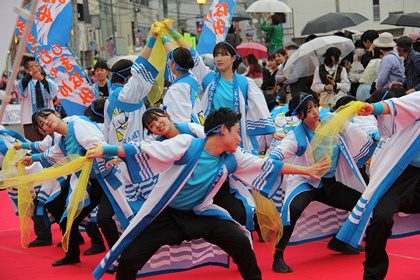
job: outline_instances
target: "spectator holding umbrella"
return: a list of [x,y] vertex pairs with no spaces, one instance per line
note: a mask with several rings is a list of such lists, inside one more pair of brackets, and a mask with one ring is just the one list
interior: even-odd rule
[[393,35],[387,32],[385,32],[380,34],[378,38],[372,43],[378,47],[379,47],[384,56],[382,60],[379,65],[378,72],[378,77],[376,80],[376,84],[374,88],[378,89],[389,88],[394,81],[402,83],[404,78],[404,69],[400,58],[398,52],[393,48],[397,45],[393,40]]
[[281,24],[281,19],[279,15],[277,14],[273,14],[275,15],[267,15],[266,20],[264,20],[260,27],[260,29],[267,33],[267,36],[266,45],[268,49],[268,54],[272,54],[276,49],[284,47],[283,46],[283,30],[280,24]]
[[325,58],[324,63],[316,67],[314,74],[313,82],[311,88],[312,91],[319,94],[320,103],[324,104],[333,103],[340,98],[346,95],[350,90],[350,82],[348,78],[346,70],[341,66],[339,64],[341,53],[340,49],[333,47],[329,47],[324,55]]

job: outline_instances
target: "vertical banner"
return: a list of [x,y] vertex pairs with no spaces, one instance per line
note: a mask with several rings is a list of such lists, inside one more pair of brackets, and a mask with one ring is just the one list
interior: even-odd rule
[[196,28],[197,36],[199,39],[202,32],[204,24],[204,20],[206,20],[202,17],[196,17]]
[[[38,0],[37,8],[33,30],[28,38],[27,46],[29,50],[52,81],[56,83],[59,89],[57,96],[68,115],[82,115],[85,109],[91,102],[94,98],[93,89],[84,77],[82,70],[79,67],[76,60],[72,55],[70,50],[66,46],[70,40],[70,35],[72,16],[72,9],[70,0]],[[20,39],[23,34],[26,22],[23,18],[18,18],[16,26],[16,32]]]
[[197,52],[202,55],[203,54],[212,53],[215,45],[220,42],[225,40],[226,34],[230,26],[230,20],[234,12],[234,8],[236,7],[236,0],[213,0],[208,13],[204,22],[203,30],[201,36],[206,40],[199,40],[197,47]]

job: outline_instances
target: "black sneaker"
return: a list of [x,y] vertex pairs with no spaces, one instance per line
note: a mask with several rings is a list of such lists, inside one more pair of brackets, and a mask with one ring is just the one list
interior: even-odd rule
[[91,244],[93,245],[82,254],[85,255],[93,255],[101,253],[106,252],[106,248],[104,244]]
[[327,248],[333,251],[334,251],[345,254],[356,255],[360,254],[360,250],[338,239],[334,237],[328,242],[327,247]]
[[29,243],[28,246],[29,247],[36,247],[47,246],[51,246],[52,244],[52,240],[50,239],[35,239],[35,240]]
[[79,258],[75,258],[65,257],[52,263],[52,266],[59,266],[71,264],[78,263],[80,263],[80,259]]

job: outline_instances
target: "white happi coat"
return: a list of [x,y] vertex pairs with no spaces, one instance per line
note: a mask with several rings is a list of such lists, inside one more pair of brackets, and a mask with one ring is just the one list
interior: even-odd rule
[[[369,184],[359,201],[346,221],[344,225],[337,235],[337,238],[356,247],[358,247],[363,240],[367,226],[370,220],[372,212],[380,199],[387,191],[411,161],[420,152],[420,92],[416,92],[402,97],[389,99],[383,101],[390,107],[391,115],[378,115],[378,127],[381,139],[372,158],[370,171],[371,175]],[[419,233],[420,227],[420,214],[402,215],[394,214],[394,226],[392,230],[394,237],[411,235]]]
[[[298,244],[314,240],[322,239],[331,236],[336,233],[349,213],[348,212],[325,205],[319,202],[314,201],[304,211],[296,224],[294,233],[291,238],[290,245]],[[291,163],[303,166],[311,166],[310,157],[314,157],[307,152],[310,143],[305,135],[303,128],[303,122],[284,138],[278,147],[274,149],[270,155],[271,158],[287,161],[292,158]],[[351,157],[356,169],[362,165],[369,159],[373,151],[374,142],[372,136],[353,124],[349,122],[343,132],[341,138],[346,145],[343,147]],[[290,225],[290,203],[299,193],[313,189],[322,187],[321,181],[302,175],[289,175],[286,183],[287,187],[284,193],[276,194],[275,200],[276,206],[281,209],[283,225]],[[365,186],[355,174],[358,170],[353,171],[346,159],[341,150],[337,164],[335,178],[340,182],[363,193]]]
[[[115,270],[115,262],[118,257],[138,234],[167,206],[189,179],[194,169],[203,149],[206,139],[200,139],[187,135],[179,135],[171,139],[162,142],[144,143],[136,143],[132,145],[124,145],[127,165],[133,181],[141,181],[160,173],[161,177],[142,207],[123,234],[93,273],[94,277],[98,279],[108,270]],[[276,186],[280,185],[282,176],[279,174],[284,163],[267,159],[258,158],[239,148],[235,153],[223,153],[217,174],[202,202],[195,206],[192,210],[198,215],[210,215],[225,219],[233,220],[227,211],[212,203],[212,199],[219,189],[229,174],[233,174],[243,182],[269,196],[275,191]],[[182,255],[188,254],[185,258],[187,262],[192,259],[188,253],[191,249],[183,249]],[[169,264],[166,269],[174,269]],[[181,257],[177,256],[178,262]],[[245,232],[246,230],[238,224]],[[207,257],[203,258],[207,261]]]
[[131,77],[124,86],[112,85],[113,91],[105,103],[104,114],[104,133],[106,142],[112,145],[117,145],[130,142],[140,142],[143,138],[142,115],[146,109],[143,100],[147,95],[151,89],[158,72],[147,60],[139,56],[131,67]]
[[[235,110],[243,115],[240,121],[242,144],[241,142],[241,147],[250,152],[255,151],[259,148],[258,142],[255,136],[269,134],[275,131],[274,125],[264,97],[261,91],[252,79],[235,74],[235,79],[239,80],[236,90],[234,87],[234,89],[237,100],[233,100],[235,105]],[[213,90],[216,80],[217,75],[209,68],[205,65],[201,58],[195,50],[191,48],[191,52],[196,66],[191,70],[204,91],[200,97],[202,107],[204,111],[204,118],[210,113],[209,107],[210,109],[212,105],[212,94],[214,94]]]

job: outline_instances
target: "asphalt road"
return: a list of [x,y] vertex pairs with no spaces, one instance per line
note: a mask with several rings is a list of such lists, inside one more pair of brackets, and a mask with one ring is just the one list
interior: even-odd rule
[[3,124],[3,125],[5,128],[6,129],[12,130],[19,133],[20,135],[24,136],[23,126],[22,128],[21,124]]

